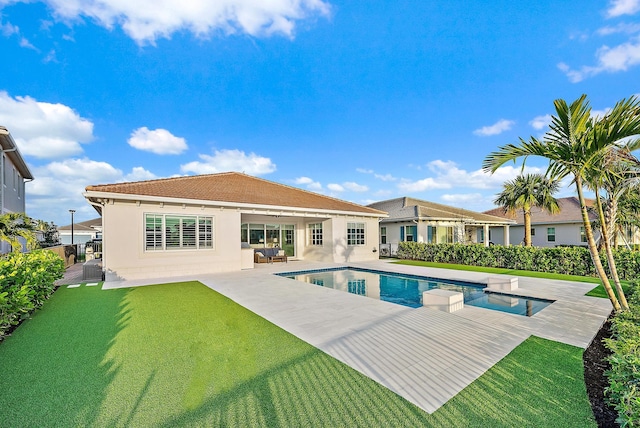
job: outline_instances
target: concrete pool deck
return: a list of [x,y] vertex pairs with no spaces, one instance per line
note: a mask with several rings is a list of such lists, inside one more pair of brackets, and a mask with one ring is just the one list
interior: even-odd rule
[[[427,412],[432,413],[499,361],[529,336],[534,335],[580,347],[586,348],[612,310],[609,300],[583,296],[595,285],[584,283],[519,277],[519,287],[514,294],[557,300],[532,318],[468,306],[451,314],[427,308],[409,308],[387,302],[308,284],[278,276],[273,273],[334,267],[343,265],[292,261],[288,263],[256,265],[255,269],[238,272],[175,278],[159,278],[142,281],[105,282],[104,288],[114,288],[190,280],[197,280],[285,330],[325,352],[390,389]],[[448,279],[486,283],[491,274],[393,264],[381,260],[372,262],[346,264],[356,267]]]

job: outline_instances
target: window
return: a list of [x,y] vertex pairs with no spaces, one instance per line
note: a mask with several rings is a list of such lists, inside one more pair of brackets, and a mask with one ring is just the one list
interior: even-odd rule
[[555,231],[555,227],[548,227],[547,230],[547,241],[550,242],[555,242],[556,238]]
[[347,223],[347,245],[351,246],[360,245],[365,245],[365,223]]
[[401,226],[401,241],[408,242],[412,242],[416,241],[417,231],[417,226]]
[[380,230],[380,237],[382,245],[387,243],[387,236],[386,227],[381,227]]
[[360,295],[366,295],[366,280],[364,279],[355,279],[353,280],[348,280],[347,286],[349,294],[350,293]]
[[531,228],[531,236],[535,236],[535,228]]
[[586,231],[585,232],[585,227],[581,226],[583,227],[580,227],[580,242],[585,243],[587,242]]
[[147,251],[162,250],[191,249],[213,249],[213,217],[197,216],[183,216],[156,214],[145,214],[145,247]]
[[427,242],[430,243],[437,243],[437,228],[434,226],[427,226]]
[[323,246],[323,236],[322,223],[308,224],[309,232],[309,244],[316,246]]

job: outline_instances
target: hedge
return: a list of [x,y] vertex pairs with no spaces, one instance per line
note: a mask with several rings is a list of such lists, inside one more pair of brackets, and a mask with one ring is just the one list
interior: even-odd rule
[[55,289],[54,282],[64,275],[64,261],[57,255],[50,251],[44,250],[36,250],[29,253],[13,252],[0,257],[0,342],[4,338],[8,330],[19,323],[42,305]]
[[609,382],[609,386],[605,391],[608,400],[618,413],[618,423],[623,427],[631,427],[640,426],[640,287],[632,287],[632,291],[628,297],[630,310],[617,313],[612,319],[611,324],[612,337],[605,340],[605,344],[612,352],[608,360],[612,367],[606,372]]
[[[488,247],[481,245],[451,244],[432,244],[413,242],[401,242],[398,246],[397,256],[402,259],[419,260],[434,262],[512,269],[597,277],[589,250],[584,247],[557,247],[553,248],[493,245]],[[640,278],[640,252],[623,249],[614,250],[614,256],[618,273],[621,279],[630,280]],[[606,270],[608,265],[606,255],[602,254],[601,259]]]

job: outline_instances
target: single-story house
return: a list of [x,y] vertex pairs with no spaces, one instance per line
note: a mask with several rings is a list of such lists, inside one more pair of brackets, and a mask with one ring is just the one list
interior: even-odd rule
[[[76,244],[82,244],[93,240],[102,238],[102,218],[98,216],[98,218],[76,223],[73,226],[73,242]],[[71,225],[67,225],[58,227],[59,236],[62,244],[71,244],[71,237],[72,229]]]
[[[25,183],[34,180],[33,176],[21,155],[15,142],[8,130],[4,127],[0,125],[0,214],[15,213],[25,213]],[[11,251],[11,246],[5,242],[0,242],[0,254],[6,253]],[[26,250],[26,245],[23,245],[23,250]]]
[[[579,201],[577,197],[557,198],[560,212],[555,215],[536,207],[531,208],[532,245],[542,247],[569,246],[587,246],[586,238]],[[520,245],[524,243],[524,215],[521,209],[514,214],[505,213],[503,208],[497,207],[484,213],[513,220],[517,223],[511,228],[510,241],[511,245]],[[491,228],[490,233],[490,240],[503,240],[502,230],[498,228]],[[589,215],[591,222],[597,218],[597,214],[589,209]],[[591,208],[594,204],[594,199],[586,199],[587,206]],[[594,236],[598,241],[600,237],[599,231],[595,231]]]
[[353,262],[377,259],[378,223],[387,214],[379,210],[239,173],[229,172],[216,174],[180,177],[145,181],[87,186],[84,196],[102,216],[103,266],[107,280],[166,277],[240,270],[253,267],[254,251],[264,248],[281,248],[291,261],[296,259],[331,262]]
[[[489,234],[490,228],[501,228],[504,236],[509,237],[509,226],[516,224],[514,220],[504,218],[408,197],[402,197],[369,204],[368,207],[387,212],[389,217],[380,220],[380,249],[381,255],[392,255],[396,253],[399,242],[411,241],[433,243],[483,243],[489,246],[489,241],[482,238]],[[507,238],[505,245],[509,243]]]

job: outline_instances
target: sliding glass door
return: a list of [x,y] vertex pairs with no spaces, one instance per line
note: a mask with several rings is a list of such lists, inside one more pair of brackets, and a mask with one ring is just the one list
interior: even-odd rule
[[253,248],[280,248],[284,250],[287,255],[291,257],[295,256],[295,225],[281,224],[264,224],[246,223],[241,225],[241,242],[247,242]]

